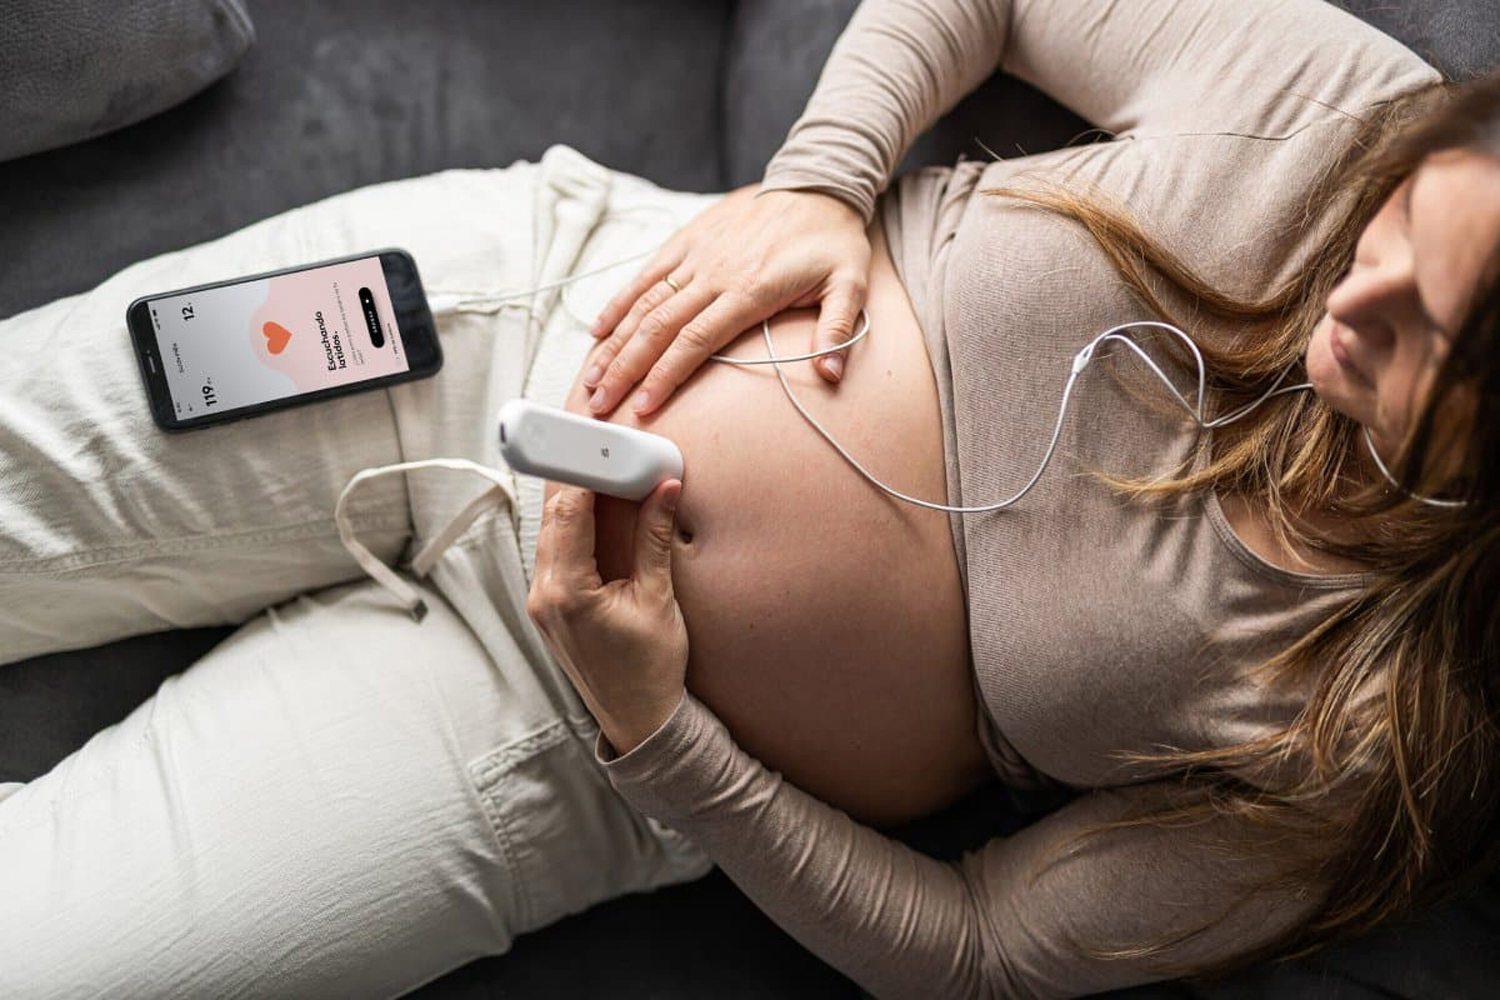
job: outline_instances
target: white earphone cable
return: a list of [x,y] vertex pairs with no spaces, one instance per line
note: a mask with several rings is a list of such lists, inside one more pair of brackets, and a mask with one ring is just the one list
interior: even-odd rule
[[[784,391],[795,408],[839,454],[873,485],[894,497],[917,506],[954,513],[984,513],[1004,509],[1020,501],[1034,488],[1053,459],[1078,377],[1090,365],[1100,344],[1113,341],[1136,353],[1201,429],[1215,429],[1238,421],[1275,396],[1312,389],[1310,382],[1284,386],[1285,370],[1259,398],[1213,420],[1205,419],[1206,371],[1201,351],[1188,334],[1171,324],[1154,320],[1131,321],[1103,331],[1075,354],[1048,446],[1035,472],[1022,489],[1010,498],[981,506],[950,506],[912,497],[883,484],[841,446],[797,398],[780,367],[782,362],[808,361],[849,348],[868,335],[871,324],[868,312],[861,308],[862,327],[852,339],[822,350],[785,357],[776,355],[767,318],[761,323],[768,356],[764,359],[739,359],[717,354],[710,355],[711,361],[744,366],[772,364]],[[428,301],[434,315],[463,312],[493,313],[504,304],[548,290],[563,287],[657,252],[660,245],[581,273],[524,290],[496,294],[449,291],[436,291]],[[1190,404],[1167,375],[1137,342],[1123,334],[1138,328],[1157,329],[1178,337],[1193,355],[1198,372],[1196,402]],[[1366,444],[1384,478],[1395,488],[1402,488],[1380,457],[1367,429],[1362,428]],[[1432,506],[1453,508],[1465,506],[1465,501],[1443,500],[1408,493],[1413,499]],[[588,324],[569,308],[566,292],[562,294],[562,306],[578,323]],[[656,214],[675,220],[665,209],[656,209]],[[631,214],[623,212],[606,215],[605,220]]]
[[[1203,416],[1206,376],[1200,351],[1188,336],[1175,326],[1157,321],[1137,321],[1116,326],[1099,335],[1076,354],[1063,391],[1058,413],[1047,449],[1035,472],[1021,490],[1007,499],[981,506],[963,507],[940,504],[911,497],[880,482],[842,447],[805,408],[792,390],[777,362],[792,359],[776,357],[767,320],[762,321],[762,332],[770,358],[761,361],[749,362],[713,355],[714,360],[740,364],[753,363],[774,363],[784,391],[802,416],[862,475],[875,486],[892,496],[917,506],[954,513],[986,513],[1010,507],[1026,496],[1036,485],[1053,459],[1077,379],[1092,361],[1097,347],[1107,341],[1118,341],[1138,355],[1161,381],[1200,427],[1209,428],[1223,426],[1245,416],[1272,396],[1311,388],[1309,383],[1280,387],[1284,374],[1258,399],[1227,416],[1206,422]],[[1157,328],[1174,334],[1186,343],[1198,365],[1198,404],[1189,404],[1162,370],[1137,343],[1121,335],[1122,331],[1137,327]],[[867,333],[870,325],[868,313],[862,310],[864,326],[859,336],[844,344],[799,357],[811,358],[843,349]]]
[[[527,289],[496,293],[459,290],[434,290],[429,293],[429,308],[434,316],[459,313],[494,313],[508,303],[555,288],[560,288],[656,253],[666,240],[645,250],[583,272]],[[644,212],[675,226],[678,218],[667,209],[647,207]],[[601,225],[615,219],[627,218],[640,212],[626,210],[604,214],[600,221]],[[577,316],[568,305],[566,291],[562,296],[563,307],[573,318],[586,326],[589,322]]]

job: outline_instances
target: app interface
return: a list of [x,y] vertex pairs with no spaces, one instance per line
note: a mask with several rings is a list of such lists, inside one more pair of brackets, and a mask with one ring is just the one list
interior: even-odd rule
[[377,256],[298,272],[150,300],[148,304],[175,415],[187,419],[409,370],[380,260]]

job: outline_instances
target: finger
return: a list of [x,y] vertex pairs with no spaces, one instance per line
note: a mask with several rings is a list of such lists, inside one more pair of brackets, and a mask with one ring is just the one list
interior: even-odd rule
[[562,485],[552,499],[551,529],[552,534],[548,565],[556,581],[567,586],[586,587],[598,572],[595,560],[594,495],[592,491],[572,485]]
[[603,341],[604,346],[600,359],[590,366],[584,375],[583,384],[592,390],[604,376],[607,364],[619,353],[632,337],[641,318],[667,301],[678,293],[663,281],[650,286],[636,299],[629,312],[607,340]]
[[673,290],[661,282],[647,289],[631,306],[628,314],[606,339],[601,340],[599,354],[584,375],[583,383],[586,388],[593,389],[603,379],[609,363],[632,338],[640,316],[658,307],[672,296]]
[[[596,414],[610,411],[648,371],[683,328],[713,302],[716,293],[700,287],[686,286],[682,292],[672,296],[642,320],[635,333],[610,363],[589,405]],[[631,402],[638,414],[643,406],[638,399]]]
[[[681,293],[661,279],[644,290],[616,328],[615,335],[626,341],[632,336],[643,319],[670,298]],[[690,279],[679,274],[672,275],[679,288],[686,288]]]
[[643,381],[641,388],[647,398],[645,405],[634,410],[640,416],[657,409],[723,342],[769,315],[765,308],[746,298],[725,293],[686,324],[667,346],[662,356]]
[[534,569],[531,593],[536,595],[552,577],[554,560],[555,539],[554,514],[556,493],[544,503],[534,555]]
[[[686,286],[677,293],[663,283],[661,287],[669,293],[644,296],[639,302],[653,301],[658,304],[639,322],[628,325],[623,323],[616,333],[601,343],[583,380],[585,386],[592,389],[611,374],[609,366],[641,332],[641,327],[648,318],[655,317],[647,331],[655,335],[660,333],[662,321],[670,322],[672,334],[694,314],[701,310],[706,300],[712,297],[705,289]],[[636,371],[626,384],[634,384],[640,373]],[[614,393],[611,398],[616,398],[620,393]]]
[[685,257],[685,253],[675,241],[671,241],[619,292],[607,303],[590,328],[590,333],[597,338],[614,330],[635,304],[652,286],[663,282],[663,278],[680,265]]
[[[822,301],[819,320],[814,335],[813,350],[817,351],[843,344],[853,337],[856,322],[865,297],[865,288],[850,282],[840,282]],[[843,373],[845,351],[819,357],[817,364],[824,378],[830,382],[839,382]]]
[[679,479],[668,479],[657,486],[638,512],[635,533],[635,559],[633,577],[637,584],[653,590],[670,594],[672,589],[671,570],[672,545],[675,521],[675,512],[682,485]]
[[665,276],[681,265],[686,253],[680,241],[674,238],[663,245],[645,266],[621,289],[609,301],[590,327],[590,332],[596,336],[601,336],[613,330],[641,295]]

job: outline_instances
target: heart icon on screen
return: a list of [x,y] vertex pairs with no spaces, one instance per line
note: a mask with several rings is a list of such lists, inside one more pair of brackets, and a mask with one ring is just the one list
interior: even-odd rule
[[292,333],[275,321],[264,323],[262,331],[266,339],[269,352],[273,355],[279,355],[285,349],[291,338]]

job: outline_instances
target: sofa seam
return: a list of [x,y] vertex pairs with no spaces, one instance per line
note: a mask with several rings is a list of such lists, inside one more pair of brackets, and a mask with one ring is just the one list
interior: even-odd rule
[[716,80],[715,97],[718,136],[716,165],[720,190],[728,190],[730,173],[729,136],[730,132],[729,113],[729,75],[733,68],[732,59],[735,39],[738,34],[740,10],[739,0],[731,0],[726,4],[727,12],[720,34],[718,58],[719,70]]

